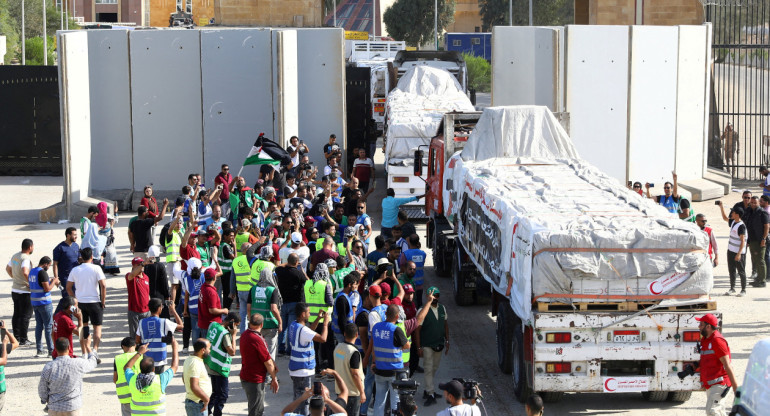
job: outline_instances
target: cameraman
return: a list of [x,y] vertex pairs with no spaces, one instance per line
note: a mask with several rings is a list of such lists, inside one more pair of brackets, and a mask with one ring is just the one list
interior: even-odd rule
[[[345,408],[348,396],[348,390],[338,373],[331,369],[326,369],[321,371],[320,375],[334,377],[336,385],[340,391],[338,395],[337,399],[332,400],[326,386],[316,382],[322,391],[318,391],[316,385],[312,388],[306,388],[305,393],[283,409],[281,413],[284,416],[347,416]],[[309,400],[309,415],[302,415],[291,412],[299,407],[302,402]]]
[[[481,416],[480,410],[476,404],[476,400],[475,398],[471,400],[471,405],[465,404],[463,403],[464,391],[464,386],[459,380],[453,380],[447,383],[440,383],[439,388],[444,391],[444,397],[449,406],[445,409],[437,413],[437,416]],[[481,393],[477,385],[473,387],[476,391],[473,397],[479,397]]]

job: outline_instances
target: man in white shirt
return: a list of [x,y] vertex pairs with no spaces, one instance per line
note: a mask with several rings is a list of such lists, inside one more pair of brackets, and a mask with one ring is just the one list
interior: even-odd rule
[[359,187],[365,193],[369,190],[369,186],[375,177],[375,166],[373,160],[367,157],[365,149],[362,148],[358,150],[359,158],[356,158],[353,163],[353,176],[359,179],[360,182]]
[[473,399],[471,405],[465,404],[463,402],[463,396],[464,386],[457,380],[453,380],[447,383],[440,383],[439,387],[444,393],[444,397],[449,406],[445,409],[437,413],[437,416],[481,416],[480,410]]
[[[320,310],[314,323],[307,327],[310,316],[308,304],[299,302],[295,310],[297,318],[295,322],[291,323],[288,330],[288,334],[292,352],[289,365],[289,374],[293,382],[293,392],[295,400],[303,396],[306,390],[311,387],[311,381],[315,373],[315,353],[313,347],[313,341],[322,344],[326,342],[329,321],[326,317],[324,308]],[[303,401],[293,412],[305,415],[309,414],[309,405],[308,401]],[[317,334],[316,329],[319,325],[323,326]]]
[[307,263],[310,256],[310,251],[308,247],[303,244],[302,233],[294,231],[290,237],[291,245],[289,246],[288,239],[286,245],[279,250],[279,255],[280,259],[288,259],[289,255],[295,252],[299,258],[299,261],[303,270],[307,270]]
[[72,269],[67,285],[66,289],[69,295],[78,299],[78,303],[83,315],[83,323],[86,327],[91,321],[94,327],[94,346],[93,351],[97,356],[97,362],[102,363],[98,356],[98,350],[101,339],[103,316],[106,299],[106,290],[105,277],[102,270],[99,266],[93,264],[93,253],[92,249],[87,247],[81,250],[80,255],[82,262],[80,265]]
[[295,167],[299,165],[300,159],[304,154],[310,152],[304,142],[300,142],[297,136],[292,136],[290,139],[290,144],[287,148],[287,151],[290,155],[292,163]]

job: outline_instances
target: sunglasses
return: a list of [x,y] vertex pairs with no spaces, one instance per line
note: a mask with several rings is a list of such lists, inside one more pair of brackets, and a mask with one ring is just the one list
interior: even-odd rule
[[671,189],[671,187],[664,187],[664,189]]
[[360,209],[364,209],[366,207],[362,206],[360,206],[356,208]]
[[750,200],[752,198],[750,197],[743,197],[742,199],[746,200]]
[[635,185],[632,187],[635,189],[641,189],[641,186]]

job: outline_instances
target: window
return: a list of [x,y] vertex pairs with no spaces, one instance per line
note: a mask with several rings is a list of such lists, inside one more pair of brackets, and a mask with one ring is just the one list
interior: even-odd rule
[[474,37],[475,38],[471,38],[471,43],[474,45],[480,45],[480,38]]
[[98,4],[116,4],[119,2],[116,0],[95,0],[95,3]]
[[452,41],[452,46],[453,46],[457,47],[462,46],[462,40],[456,39]]

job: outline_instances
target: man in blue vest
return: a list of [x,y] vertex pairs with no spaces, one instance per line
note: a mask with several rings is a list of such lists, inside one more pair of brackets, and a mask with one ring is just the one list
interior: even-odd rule
[[[37,358],[50,356],[53,350],[53,342],[51,336],[53,321],[53,309],[50,291],[59,284],[59,279],[55,278],[51,282],[47,272],[52,262],[49,257],[45,256],[40,259],[38,267],[32,269],[29,274],[29,281],[31,296],[31,304],[33,308],[36,324],[35,335],[37,351],[35,357]],[[42,350],[42,340],[43,330],[45,337],[47,351]]]
[[395,305],[389,305],[386,314],[386,320],[375,324],[372,329],[373,350],[374,362],[372,369],[375,375],[376,394],[374,400],[375,416],[384,416],[385,412],[387,394],[390,390],[391,404],[391,409],[395,409],[399,398],[390,385],[396,378],[396,373],[404,371],[402,350],[409,350],[411,346],[404,331],[396,325],[399,317],[399,307]]
[[335,300],[332,319],[332,329],[338,343],[345,343],[345,338],[343,332],[346,325],[354,323],[354,309],[355,305],[351,297],[352,293],[357,291],[360,279],[359,272],[353,271],[346,275],[343,281],[344,287]]
[[[305,390],[311,387],[311,380],[315,373],[316,360],[313,342],[317,342],[322,344],[326,342],[329,320],[326,316],[325,309],[320,309],[314,323],[308,327],[306,324],[310,317],[309,307],[305,302],[298,302],[295,309],[297,320],[290,324],[288,332],[289,341],[291,345],[291,353],[289,365],[289,373],[293,382],[293,391],[295,400],[305,394]],[[306,415],[309,413],[309,402],[304,402],[295,409],[295,413]],[[323,325],[319,333],[315,332],[319,324]]]
[[413,262],[416,268],[412,277],[415,293],[414,301],[418,309],[423,305],[422,299],[423,295],[424,279],[424,266],[427,255],[421,248],[420,240],[418,234],[413,234],[408,237],[407,241],[410,248],[402,252],[402,269],[409,269],[409,267],[405,267],[407,262]]
[[[161,374],[164,372],[167,361],[167,344],[166,339],[175,344],[173,334],[178,325],[170,320],[160,318],[159,316],[163,308],[163,300],[156,298],[152,298],[149,302],[151,316],[140,321],[139,328],[136,335],[136,344],[148,344],[148,348],[147,355],[152,359],[155,366],[155,374]],[[181,321],[176,311],[172,309],[177,323]]]
[[180,270],[179,268],[175,268],[174,272],[176,277],[181,283],[184,293],[184,316],[189,316],[191,325],[191,337],[194,341],[200,338],[200,329],[198,326],[198,300],[200,296],[200,292],[201,288],[205,282],[201,267],[201,262],[198,258],[191,257],[187,262],[187,271]]

